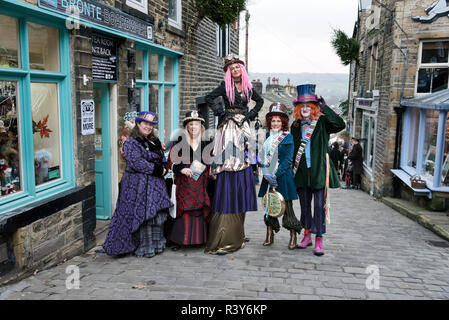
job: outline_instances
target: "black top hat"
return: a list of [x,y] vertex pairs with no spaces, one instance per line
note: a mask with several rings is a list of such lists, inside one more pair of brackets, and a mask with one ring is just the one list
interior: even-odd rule
[[188,122],[193,121],[200,121],[203,123],[205,123],[205,120],[199,116],[199,114],[197,110],[192,110],[187,112],[185,117],[183,120],[183,126],[185,127]]

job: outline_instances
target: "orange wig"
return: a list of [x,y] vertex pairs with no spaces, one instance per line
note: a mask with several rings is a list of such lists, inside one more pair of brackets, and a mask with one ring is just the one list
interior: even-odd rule
[[[316,120],[320,117],[319,116],[323,115],[320,110],[320,108],[317,104],[309,102],[305,104],[310,107],[311,110],[310,117],[312,120]],[[298,103],[295,107],[293,113],[293,118],[296,120],[303,120],[303,118],[301,114],[301,108],[303,104],[304,103]]]

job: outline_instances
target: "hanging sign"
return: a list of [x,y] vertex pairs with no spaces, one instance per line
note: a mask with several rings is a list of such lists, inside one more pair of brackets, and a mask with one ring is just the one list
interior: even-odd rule
[[68,19],[81,22],[86,21],[110,28],[148,41],[153,41],[153,25],[140,19],[127,14],[117,9],[93,0],[38,0],[38,6],[49,10],[58,12],[68,16]]
[[117,66],[118,62],[117,55],[117,45],[116,41],[102,36],[96,35],[92,35],[92,76],[94,80],[117,81]]
[[90,99],[91,100],[81,100],[81,134],[84,135],[90,135],[95,133],[95,109],[94,100]]

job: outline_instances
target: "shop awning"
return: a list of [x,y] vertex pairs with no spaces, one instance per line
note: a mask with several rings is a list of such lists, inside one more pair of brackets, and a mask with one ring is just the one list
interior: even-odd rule
[[400,105],[408,107],[413,107],[425,109],[438,110],[445,110],[449,111],[449,89],[445,89],[434,93],[419,97],[410,99],[403,99]]

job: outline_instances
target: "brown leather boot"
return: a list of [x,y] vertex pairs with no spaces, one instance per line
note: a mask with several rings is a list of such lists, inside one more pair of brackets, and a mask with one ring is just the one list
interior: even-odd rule
[[265,243],[264,241],[263,246],[267,246],[271,245],[274,241],[274,232],[271,226],[268,226],[267,229],[267,233]]
[[290,239],[288,247],[288,249],[292,250],[296,248],[297,243],[297,239],[296,232],[295,230],[290,230]]

